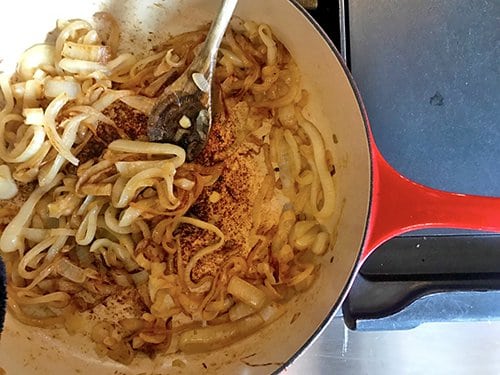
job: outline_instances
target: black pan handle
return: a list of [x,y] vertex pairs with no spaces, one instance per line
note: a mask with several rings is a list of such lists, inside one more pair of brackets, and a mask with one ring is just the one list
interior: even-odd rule
[[[483,291],[500,291],[500,235],[451,235],[427,237],[423,236],[401,237],[392,240],[383,245],[368,258],[361,268],[352,288],[343,305],[344,322],[351,329],[358,329],[358,321],[385,318],[398,313],[423,296],[444,292]],[[426,313],[446,316],[445,306]],[[415,322],[409,322],[408,327],[414,326]],[[439,320],[439,316],[434,316],[431,320]]]

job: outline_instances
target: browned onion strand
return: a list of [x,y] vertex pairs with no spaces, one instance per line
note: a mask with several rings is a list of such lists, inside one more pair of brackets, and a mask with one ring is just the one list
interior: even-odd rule
[[300,86],[300,71],[285,47],[273,35],[268,25],[239,21],[225,34],[214,77],[221,90],[221,106],[206,148],[198,161],[186,163],[184,150],[174,145],[146,143],[143,125],[156,96],[190,64],[206,34],[206,28],[172,37],[153,53],[138,60],[132,53],[119,53],[119,25],[110,14],[100,12],[94,17],[95,25],[82,20],[60,21],[55,45],[42,45],[24,52],[14,77],[0,76],[0,85],[5,103],[0,115],[0,198],[15,196],[14,202],[0,201],[1,228],[0,249],[7,263],[9,310],[22,323],[47,328],[63,325],[71,334],[86,334],[96,344],[96,352],[128,365],[137,353],[208,351],[235,342],[282,316],[290,297],[310,286],[318,274],[320,258],[329,248],[330,234],[320,222],[333,214],[335,201],[332,177],[333,161],[317,128],[300,113],[307,101],[307,94]]

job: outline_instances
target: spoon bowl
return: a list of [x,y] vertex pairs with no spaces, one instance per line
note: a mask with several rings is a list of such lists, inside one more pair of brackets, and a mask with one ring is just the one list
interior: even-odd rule
[[200,52],[184,72],[176,81],[166,88],[157,100],[149,116],[147,129],[149,140],[154,142],[171,143],[181,146],[186,150],[186,159],[191,162],[203,150],[211,128],[213,116],[212,81],[218,49],[236,6],[238,0],[222,0],[218,13],[211,26]]

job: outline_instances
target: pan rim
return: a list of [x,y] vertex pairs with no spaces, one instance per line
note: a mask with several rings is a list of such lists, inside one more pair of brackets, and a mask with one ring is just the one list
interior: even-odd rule
[[361,265],[361,254],[366,242],[368,229],[372,214],[372,203],[374,187],[373,177],[374,173],[373,148],[370,136],[370,127],[367,112],[359,90],[351,73],[340,53],[330,38],[318,23],[309,13],[306,9],[295,0],[289,0],[292,5],[305,17],[327,44],[331,51],[335,56],[342,68],[344,73],[347,78],[352,89],[358,106],[362,116],[366,139],[368,144],[369,166],[369,185],[368,207],[365,221],[362,241],[357,253],[353,268],[347,281],[344,286],[339,298],[334,302],[332,307],[324,319],[318,327],[295,353],[276,369],[272,374],[279,374],[290,366],[312,345],[333,319],[335,315],[340,309],[353,283]]

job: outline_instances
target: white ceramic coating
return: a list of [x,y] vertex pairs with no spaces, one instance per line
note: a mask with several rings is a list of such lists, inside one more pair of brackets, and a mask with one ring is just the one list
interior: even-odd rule
[[[45,330],[24,326],[8,316],[0,342],[0,366],[8,375],[129,374],[174,374],[178,373],[257,374],[272,373],[303,347],[339,304],[350,281],[362,243],[368,211],[370,190],[370,159],[365,127],[360,107],[346,73],[329,45],[299,9],[287,0],[241,0],[235,13],[243,18],[268,23],[278,37],[289,49],[300,67],[304,86],[311,94],[306,116],[316,124],[323,134],[328,148],[332,150],[336,161],[337,216],[328,223],[337,233],[335,243],[324,257],[319,278],[310,290],[291,301],[286,314],[275,323],[241,342],[221,350],[201,355],[185,355],[181,354],[159,357],[154,361],[144,358],[136,360],[127,367],[96,355],[92,345],[86,338],[78,336],[69,337],[65,332],[57,330]],[[101,1],[55,0],[48,1],[28,0],[15,0],[2,5],[4,16],[0,25],[0,70],[11,72],[22,51],[33,44],[43,42],[48,32],[53,29],[57,18],[79,18],[90,19],[94,11],[109,10],[118,20],[122,28],[123,48],[146,52],[170,34],[194,29],[210,20],[218,5],[218,1],[200,0],[108,0]],[[174,359],[183,360],[185,367],[171,366]],[[301,315],[291,324],[292,318],[298,311]],[[248,366],[241,359],[247,357],[247,362],[258,366]],[[333,144],[333,133],[339,143]]]

